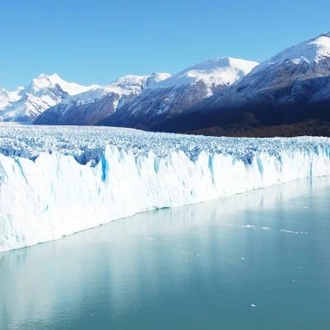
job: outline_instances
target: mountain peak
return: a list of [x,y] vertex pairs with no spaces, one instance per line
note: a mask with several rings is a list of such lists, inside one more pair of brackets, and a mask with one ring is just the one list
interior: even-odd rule
[[290,47],[285,49],[279,53],[268,60],[262,63],[258,68],[258,71],[269,65],[276,66],[286,62],[290,62],[296,65],[304,63],[311,65],[316,64],[321,61],[325,59],[330,58],[330,32],[328,32],[306,41]]
[[35,79],[41,79],[56,80],[61,79],[57,73],[54,73],[50,75],[44,74],[46,73],[42,73]]
[[146,88],[157,88],[157,87],[160,82],[164,81],[172,76],[171,74],[167,73],[163,73],[153,72],[147,79],[145,84]]
[[192,85],[200,81],[204,82],[206,85],[211,86],[218,85],[229,86],[252,70],[258,63],[256,62],[240,59],[229,57],[216,57],[194,65],[182,71],[163,81],[158,85],[161,87],[171,87],[175,86],[179,87],[185,85]]
[[202,71],[205,73],[210,72],[210,73],[214,71],[214,70],[230,68],[235,68],[243,71],[247,73],[252,70],[252,68],[258,64],[257,62],[250,61],[236,58],[232,57],[216,57],[210,59],[206,61],[201,62],[192,66],[185,70],[183,71],[191,71],[195,70]]
[[46,73],[42,73],[32,80],[32,82],[28,88],[29,89],[31,89],[34,93],[39,91],[44,90],[55,87],[56,85],[60,86],[61,89],[71,95],[75,95],[79,94],[96,87],[95,85],[91,86],[83,86],[75,83],[69,82],[68,82],[63,79],[56,73],[54,73],[50,75],[44,74]]
[[50,75],[44,74],[46,73],[42,73],[32,80],[31,87],[34,91],[39,91],[37,90],[45,89],[53,87],[58,84],[60,86],[65,84],[66,83],[63,79],[59,77],[59,75],[55,73]]
[[116,89],[120,89],[117,91],[121,94],[124,90],[126,94],[126,92],[129,91],[136,93],[140,92],[144,85],[147,78],[147,76],[131,75],[126,75],[119,77],[119,78],[108,85],[106,87],[110,90]]
[[316,38],[311,40],[307,43],[309,47],[309,54],[313,56],[314,57],[314,61],[318,61],[324,58],[325,57],[330,57],[330,32],[328,33],[322,34]]
[[111,84],[120,85],[126,86],[124,85],[142,85],[143,83],[147,78],[147,76],[133,75],[125,75],[118,78],[118,79],[111,83]]

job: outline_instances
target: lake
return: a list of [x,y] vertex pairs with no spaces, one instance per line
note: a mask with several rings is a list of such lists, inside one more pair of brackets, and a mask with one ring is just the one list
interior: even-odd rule
[[304,180],[196,205],[161,210],[144,213],[52,242],[0,254],[0,330],[65,329],[221,329],[314,329],[329,329],[330,322],[330,178],[320,178],[312,181]]

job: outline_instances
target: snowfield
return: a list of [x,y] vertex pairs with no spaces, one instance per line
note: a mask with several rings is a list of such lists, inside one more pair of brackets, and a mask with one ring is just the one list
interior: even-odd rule
[[330,175],[330,139],[306,137],[261,139],[229,138],[220,138],[153,133],[129,129],[94,127],[26,126],[2,124],[0,128],[0,251],[19,248],[55,239],[117,219],[152,209],[176,206],[205,201],[291,181],[296,179]]

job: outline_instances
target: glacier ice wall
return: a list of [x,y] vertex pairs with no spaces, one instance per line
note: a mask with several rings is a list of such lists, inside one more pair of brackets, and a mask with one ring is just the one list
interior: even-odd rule
[[[108,144],[94,154],[96,161],[78,162],[77,155],[63,154],[60,149],[50,152],[40,150],[32,157],[23,157],[9,151],[6,146],[7,154],[0,153],[0,251],[19,248],[54,239],[140,212],[158,208],[170,207],[205,201],[290,181],[301,178],[330,175],[330,140],[325,138],[297,138],[295,139],[248,139],[238,140],[229,153],[222,150],[211,150],[200,141],[199,145],[194,142],[193,152],[186,152],[184,148],[171,148],[165,144],[160,154],[156,149],[144,147],[142,152],[136,152],[136,148],[126,148],[113,144]],[[267,141],[266,147],[251,148],[251,143],[262,146]],[[228,143],[227,139],[217,139],[217,144]],[[171,135],[172,142],[182,140],[182,136],[175,140],[175,136]]]

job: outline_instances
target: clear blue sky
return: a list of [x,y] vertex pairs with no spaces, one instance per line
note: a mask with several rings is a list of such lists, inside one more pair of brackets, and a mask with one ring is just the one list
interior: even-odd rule
[[308,39],[330,30],[330,1],[302,1],[232,0],[228,1],[214,0],[95,0],[91,1],[83,0],[2,0],[0,6],[1,51],[0,56],[0,86],[9,89],[29,83],[32,78],[43,72],[49,74],[56,72],[66,80],[87,84],[95,83],[106,84],[125,74],[149,74],[154,71],[174,73],[188,66],[213,57],[222,56],[230,56],[259,61],[266,59],[284,48]]

